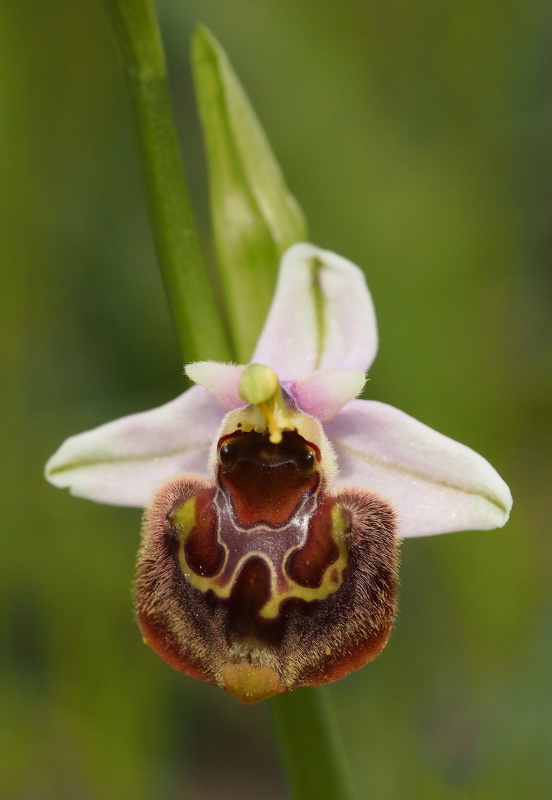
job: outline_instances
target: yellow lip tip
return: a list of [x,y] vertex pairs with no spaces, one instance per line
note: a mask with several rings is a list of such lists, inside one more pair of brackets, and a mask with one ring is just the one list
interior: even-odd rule
[[224,668],[223,673],[224,688],[244,704],[253,704],[273,696],[283,690],[278,675],[272,668],[267,666],[253,665],[247,662],[236,663],[227,663]]

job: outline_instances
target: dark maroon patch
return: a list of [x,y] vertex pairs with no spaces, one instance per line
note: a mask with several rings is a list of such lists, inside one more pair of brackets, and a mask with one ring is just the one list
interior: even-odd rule
[[316,469],[316,452],[297,432],[285,431],[281,443],[274,444],[269,441],[268,435],[251,431],[238,433],[225,439],[219,450],[219,463],[218,476],[221,487],[230,495],[234,512],[239,523],[246,527],[262,523],[274,526],[284,524],[304,497],[313,493],[319,484],[320,476]]
[[220,570],[224,561],[224,550],[217,540],[217,521],[216,512],[212,502],[214,491],[211,489],[207,489],[197,495],[195,506],[196,512],[196,521],[185,542],[184,549],[186,560],[189,566],[196,574],[206,577],[211,577],[217,574]]
[[[307,539],[303,547],[290,555],[286,563],[286,570],[289,577],[301,586],[316,588],[320,587],[325,571],[339,557],[339,550],[332,537],[332,523],[331,512],[334,502],[326,498],[318,507],[310,520]],[[336,571],[336,581],[338,576]]]
[[256,555],[248,559],[242,567],[232,589],[228,603],[228,610],[230,627],[234,635],[239,638],[258,634],[260,622],[259,612],[269,599],[271,594],[270,571],[265,561]]

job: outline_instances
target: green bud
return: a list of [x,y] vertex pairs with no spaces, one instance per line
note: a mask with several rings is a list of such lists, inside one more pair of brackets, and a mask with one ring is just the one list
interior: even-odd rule
[[197,99],[201,119],[209,169],[211,218],[218,262],[237,358],[244,363],[250,358],[267,313],[274,290],[278,266],[282,253],[292,244],[306,239],[306,227],[303,215],[297,203],[288,190],[264,132],[238,79],[224,51],[210,32],[202,26],[195,31],[192,43],[192,61]]

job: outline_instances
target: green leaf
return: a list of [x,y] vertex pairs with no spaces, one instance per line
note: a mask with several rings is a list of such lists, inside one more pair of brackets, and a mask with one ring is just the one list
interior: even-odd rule
[[192,42],[192,61],[198,106],[203,129],[210,179],[210,199],[213,234],[235,348],[239,360],[244,362],[249,360],[266,316],[273,295],[280,256],[292,244],[306,239],[306,224],[300,208],[288,189],[265,134],[247,97],[222,47],[205,27],[201,26],[195,32]]

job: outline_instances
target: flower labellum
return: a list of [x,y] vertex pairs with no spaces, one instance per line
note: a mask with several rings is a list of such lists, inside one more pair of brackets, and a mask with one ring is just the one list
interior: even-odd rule
[[284,253],[275,297],[251,364],[242,366],[205,362],[188,365],[187,374],[197,385],[161,408],[127,417],[67,440],[47,463],[47,479],[79,495],[103,502],[146,506],[138,561],[136,595],[138,621],[146,642],[174,667],[192,677],[223,687],[243,702],[252,703],[295,688],[335,681],[374,658],[386,644],[393,622],[400,538],[459,530],[501,527],[508,518],[512,500],[508,488],[485,458],[382,402],[356,400],[377,350],[377,332],[372,302],[362,272],[348,260],[308,244],[297,244]]
[[137,604],[139,621],[147,642],[172,665],[189,674],[225,687],[243,702],[254,702],[297,686],[323,683],[340,677],[376,656],[388,639],[393,619],[396,566],[395,515],[389,504],[370,492],[346,490],[333,495],[327,490],[335,471],[335,458],[319,422],[299,411],[281,388],[272,369],[254,363],[243,370],[239,386],[240,395],[252,404],[227,415],[216,441],[215,481],[211,484],[191,476],[180,476],[159,488],[146,514],[138,570]]

